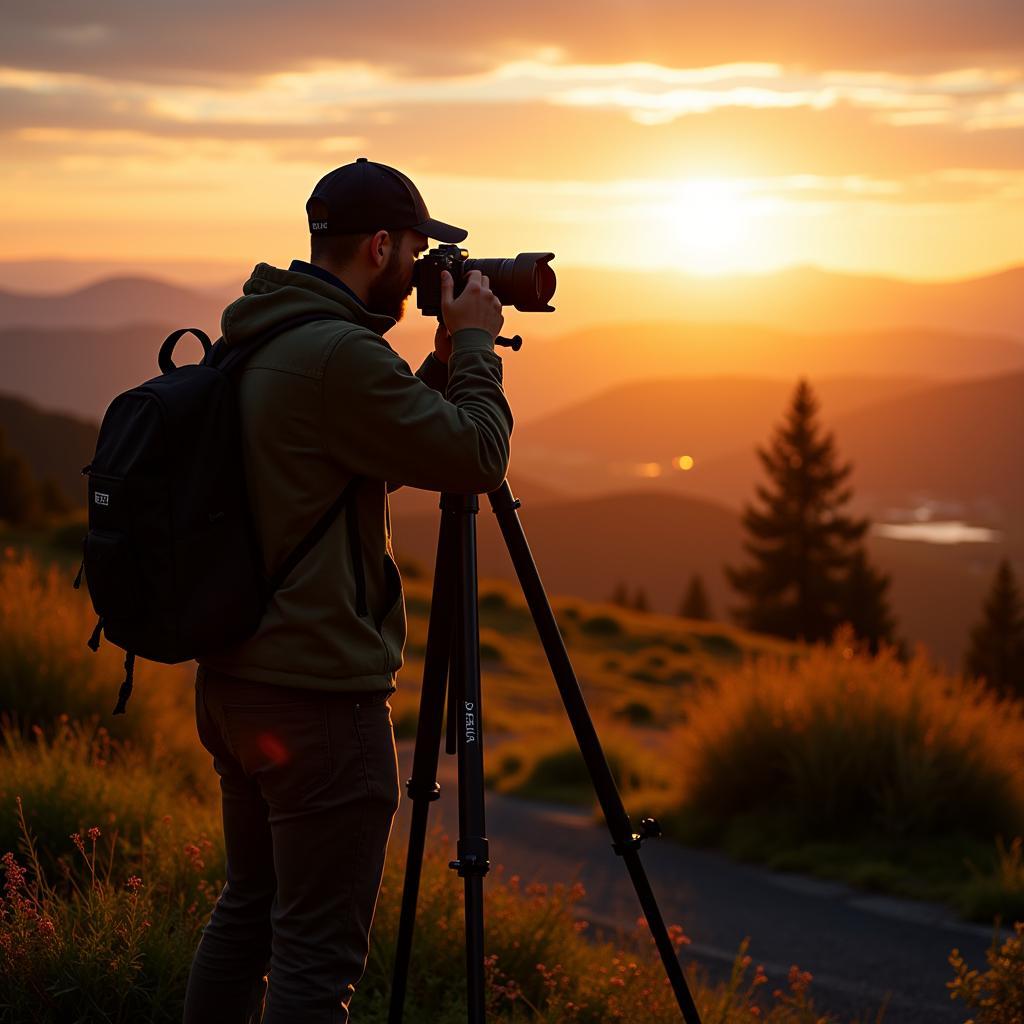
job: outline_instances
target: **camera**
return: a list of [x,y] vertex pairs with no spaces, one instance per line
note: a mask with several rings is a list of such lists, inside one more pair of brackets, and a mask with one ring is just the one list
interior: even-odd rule
[[458,296],[464,288],[466,276],[475,269],[488,278],[490,289],[504,306],[512,306],[523,312],[552,312],[555,308],[549,304],[556,287],[555,273],[549,265],[554,253],[521,253],[512,258],[469,259],[467,250],[456,244],[440,244],[415,262],[412,282],[417,291],[417,306],[424,315],[437,316],[441,314],[441,271],[446,270],[452,275],[454,296]]

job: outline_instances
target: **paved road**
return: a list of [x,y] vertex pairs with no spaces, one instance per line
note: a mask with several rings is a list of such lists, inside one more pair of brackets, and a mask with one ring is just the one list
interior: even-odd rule
[[[958,946],[973,966],[984,966],[984,953],[992,939],[991,929],[960,923],[942,907],[866,894],[842,885],[735,863],[718,854],[659,840],[644,843],[642,857],[667,924],[680,923],[693,942],[684,952],[684,963],[693,957],[705,965],[713,978],[725,977],[743,936],[750,936],[753,963],[763,963],[773,988],[784,982],[791,963],[815,975],[810,989],[818,1007],[847,1021],[857,1014],[871,1021],[888,995],[885,1024],[961,1024],[968,1016],[961,1003],[950,1001],[944,983],[952,977],[947,958],[951,949]],[[583,881],[587,894],[580,915],[598,926],[631,928],[640,912],[634,891],[603,827],[595,827],[586,811],[487,794],[487,820],[492,864],[501,864],[527,881]],[[431,825],[442,823],[454,843],[457,833],[455,759],[442,754],[439,772],[443,797],[431,808]],[[411,742],[399,745],[403,782],[411,772]],[[397,825],[405,833],[411,804],[404,794]]]

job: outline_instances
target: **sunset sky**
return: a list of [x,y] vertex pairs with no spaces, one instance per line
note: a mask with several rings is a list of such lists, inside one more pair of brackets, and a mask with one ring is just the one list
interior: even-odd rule
[[260,260],[282,264],[309,251],[303,206],[314,182],[329,169],[363,155],[400,168],[417,183],[433,216],[470,229],[466,245],[479,256],[552,248],[561,264],[671,268],[694,272],[765,271],[796,264],[915,278],[948,278],[984,273],[1024,261],[1024,5],[1018,0],[890,0],[659,2],[483,5],[224,2],[51,2],[9,8],[0,37],[0,259],[215,260],[247,267]]

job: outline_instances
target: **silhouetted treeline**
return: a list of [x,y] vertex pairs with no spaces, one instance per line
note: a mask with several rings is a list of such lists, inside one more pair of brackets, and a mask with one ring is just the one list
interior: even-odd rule
[[9,449],[4,432],[0,429],[0,521],[17,527],[40,525],[54,518],[66,515],[71,509],[71,504],[60,487],[50,477],[37,482],[27,461],[17,453]]
[[965,674],[983,678],[989,687],[1002,696],[1024,698],[1024,606],[1010,562],[1004,558],[999,565],[983,607],[981,620],[971,629],[969,646],[964,663]]

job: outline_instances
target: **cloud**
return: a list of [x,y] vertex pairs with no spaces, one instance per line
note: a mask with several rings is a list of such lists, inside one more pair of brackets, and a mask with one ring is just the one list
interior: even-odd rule
[[600,64],[636,61],[683,68],[752,61],[798,63],[810,69],[841,67],[941,69],[962,64],[965,56],[1024,53],[1024,6],[1017,0],[859,0],[774,0],[723,0],[697,8],[671,0],[591,0],[584,15],[578,5],[523,0],[499,17],[488,7],[443,8],[409,1],[375,5],[343,0],[217,0],[178,0],[173,4],[140,3],[136,0],[101,0],[81,5],[42,0],[7,14],[0,44],[0,63],[23,68],[92,72],[114,79],[167,83],[175,80],[226,88],[280,71],[302,70],[337,61],[364,61],[386,72],[432,77],[472,74],[503,63],[559,52],[569,63]]

